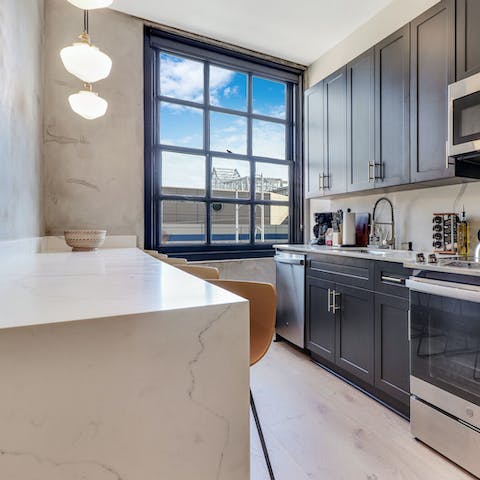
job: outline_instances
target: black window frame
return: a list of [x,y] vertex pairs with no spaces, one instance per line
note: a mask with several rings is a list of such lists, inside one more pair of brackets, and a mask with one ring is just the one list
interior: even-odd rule
[[[264,204],[289,206],[289,243],[303,243],[303,147],[302,143],[303,119],[302,105],[303,93],[303,70],[221,47],[150,27],[145,27],[144,60],[145,161],[145,248],[195,260],[262,257],[274,255],[273,243],[255,243],[255,235],[250,234],[250,243],[231,244],[210,243],[211,223],[211,203],[245,204],[250,206],[250,232],[254,232],[255,218],[255,205]],[[202,150],[168,146],[167,151],[206,155],[206,194],[198,197],[161,194],[160,180],[161,167],[158,154],[162,148],[156,141],[158,129],[157,118],[157,103],[166,98],[159,95],[159,76],[157,70],[160,51],[179,55],[239,71],[251,72],[247,79],[250,83],[253,75],[287,83],[287,119],[281,120],[252,113],[251,107],[244,113],[221,107],[208,105],[204,98],[204,113],[215,111],[242,116],[247,119],[249,132],[247,154],[241,155],[217,152],[210,156],[211,150],[204,144]],[[206,244],[161,244],[161,200],[176,200],[206,202]],[[210,196],[211,160],[215,157],[248,160],[250,164],[250,199],[221,198]],[[291,135],[287,135],[285,160],[251,156],[251,131],[253,118],[283,124],[292,129]],[[255,177],[253,173],[254,163],[264,161],[270,164],[289,165],[289,202],[260,201],[255,198]],[[198,107],[198,103],[168,98],[169,102]],[[209,116],[204,114],[204,136],[209,134]]]

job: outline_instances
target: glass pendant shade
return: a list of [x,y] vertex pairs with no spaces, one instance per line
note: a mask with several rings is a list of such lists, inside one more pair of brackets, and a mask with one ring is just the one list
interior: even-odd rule
[[69,102],[71,107],[74,112],[86,119],[91,120],[101,117],[106,113],[108,106],[108,102],[104,99],[98,96],[98,94],[89,90],[83,90],[69,96]]
[[105,8],[109,6],[113,3],[113,0],[68,0],[70,3],[79,8],[85,10],[90,10],[102,8]]
[[110,73],[112,65],[112,61],[110,57],[91,44],[82,41],[62,49],[60,53],[61,59],[67,71],[86,83],[94,83],[107,77]]

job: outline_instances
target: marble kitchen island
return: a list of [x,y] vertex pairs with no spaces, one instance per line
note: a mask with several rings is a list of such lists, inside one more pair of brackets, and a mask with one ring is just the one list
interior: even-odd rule
[[247,480],[249,476],[249,335],[248,302],[157,260],[134,248],[104,250],[88,253],[59,253],[13,255],[2,258],[0,270],[0,382],[0,479],[15,480]]

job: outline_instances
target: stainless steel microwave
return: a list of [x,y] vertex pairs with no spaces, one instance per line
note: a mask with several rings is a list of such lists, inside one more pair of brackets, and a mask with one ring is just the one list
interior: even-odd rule
[[448,88],[448,156],[457,158],[472,154],[480,151],[480,73],[479,73],[452,84]]

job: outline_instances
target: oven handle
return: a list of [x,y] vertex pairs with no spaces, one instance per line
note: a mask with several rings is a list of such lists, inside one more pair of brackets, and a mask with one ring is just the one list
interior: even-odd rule
[[446,297],[458,300],[463,300],[473,302],[480,303],[480,287],[477,286],[441,281],[421,279],[415,277],[411,277],[406,282],[406,286],[412,291]]

